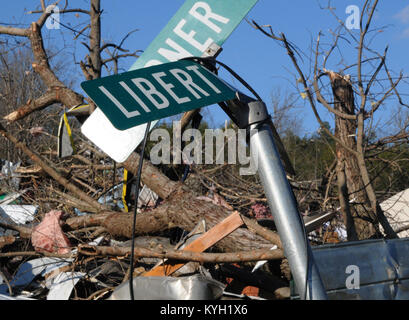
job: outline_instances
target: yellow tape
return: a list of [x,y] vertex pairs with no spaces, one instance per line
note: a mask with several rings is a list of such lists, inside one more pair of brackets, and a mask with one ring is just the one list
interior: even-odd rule
[[122,201],[124,206],[125,211],[128,212],[129,212],[129,210],[125,199],[127,190],[127,184],[128,172],[125,168],[124,170],[123,181],[123,182]]
[[76,152],[75,149],[74,143],[72,135],[72,133],[68,120],[68,118],[65,112],[64,113],[63,117],[65,125],[67,129],[67,133],[68,133],[73,150],[74,154]]
[[83,104],[85,105],[81,105],[75,106],[68,110],[70,111],[77,110],[82,108],[87,107],[90,105],[88,104]]

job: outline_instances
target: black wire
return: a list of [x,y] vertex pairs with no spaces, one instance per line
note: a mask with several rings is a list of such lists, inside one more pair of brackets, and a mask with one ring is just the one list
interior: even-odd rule
[[138,199],[139,195],[139,191],[141,176],[143,162],[144,154],[145,149],[151,123],[152,122],[148,122],[146,128],[142,147],[140,152],[140,156],[138,169],[137,176],[136,187],[134,207],[133,217],[132,234],[131,252],[130,263],[130,277],[129,284],[130,294],[131,300],[134,300],[133,282],[134,260],[134,245],[135,231],[136,219]]
[[[307,233],[304,225],[304,221],[300,213],[300,212],[293,189],[291,187],[291,191],[293,195],[297,210],[299,219],[300,219],[300,223],[302,227],[304,239],[305,246],[305,250],[307,254],[307,263],[306,270],[305,283],[304,288],[305,288],[303,296],[303,300],[306,300],[307,296],[307,291],[310,287],[308,284],[309,275],[310,269],[310,261],[311,257],[310,256],[310,252],[308,249],[308,241],[309,241]],[[310,293],[310,296],[309,294],[310,299],[313,298]]]
[[[307,290],[311,287],[307,285],[309,284],[308,283],[310,268],[310,263],[311,259],[310,252],[308,249],[308,241],[309,241],[307,232],[304,225],[304,221],[300,213],[300,212],[293,189],[290,187],[291,192],[295,203],[298,215],[299,221],[300,219],[300,224],[302,227],[303,234],[305,247],[305,250],[307,254],[307,259],[306,272],[304,288],[305,288],[303,295],[303,300],[306,300],[307,296]],[[257,125],[258,129],[262,123],[261,123]],[[301,299],[301,292],[299,292],[300,297]],[[310,293],[309,297],[312,298]],[[298,288],[298,292],[300,289],[302,288]]]
[[[301,216],[299,214],[300,219],[302,223],[304,239],[305,243],[305,248],[307,255],[307,264],[306,268],[305,285],[304,295],[303,300],[306,300],[307,296],[307,290],[311,289],[308,283],[310,268],[310,261],[311,257],[310,256],[310,252],[308,249],[308,243],[309,239],[304,226],[304,222]],[[311,294],[310,293],[309,297],[311,300],[313,298]]]
[[216,63],[220,65],[226,69],[232,75],[244,86],[258,99],[256,100],[262,101],[261,97],[260,97],[254,89],[243,79],[234,71],[229,67],[225,64],[217,60],[212,57],[187,57],[179,60],[191,60],[195,61],[195,60],[206,63]]

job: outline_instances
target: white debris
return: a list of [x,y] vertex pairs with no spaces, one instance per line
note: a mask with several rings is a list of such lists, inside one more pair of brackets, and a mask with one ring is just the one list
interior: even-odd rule
[[80,272],[61,272],[54,278],[53,283],[50,288],[50,290],[47,296],[47,300],[68,300],[71,294],[74,287],[78,281],[87,274]]
[[[253,273],[260,268],[266,263],[269,261],[265,260],[261,260],[259,261],[258,261],[252,270],[252,274]],[[269,249],[271,250],[276,250],[278,248],[275,244],[274,246]]]
[[0,205],[0,220],[5,218],[7,219],[8,218],[17,224],[25,224],[34,220],[34,217],[37,212],[38,208],[38,206],[30,205],[12,205],[6,204],[8,205]]
[[[380,205],[392,227],[395,231],[402,227],[409,225],[409,188],[402,191],[389,198],[381,203]],[[406,230],[399,233],[398,235],[401,237],[409,237],[409,230]]]

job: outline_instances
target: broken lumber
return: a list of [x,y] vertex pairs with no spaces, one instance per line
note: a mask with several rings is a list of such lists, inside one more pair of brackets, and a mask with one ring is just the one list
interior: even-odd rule
[[[238,212],[233,212],[230,216],[226,218],[215,226],[196,239],[192,242],[186,245],[182,250],[183,251],[200,252],[204,251],[222,239],[241,226],[243,222]],[[151,270],[143,274],[143,276],[168,276],[182,267],[185,263],[177,263],[168,261],[160,265],[155,267]]]

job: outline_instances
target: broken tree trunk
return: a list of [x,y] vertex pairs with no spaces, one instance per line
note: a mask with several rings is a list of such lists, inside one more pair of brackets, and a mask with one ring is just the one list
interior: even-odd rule
[[[141,176],[142,181],[152,190],[162,198],[167,200],[154,210],[146,214],[146,218],[142,219],[140,213],[137,218],[137,228],[145,229],[148,233],[154,229],[163,230],[177,226],[186,230],[192,230],[199,221],[204,218],[209,227],[214,225],[228,216],[229,211],[224,208],[202,200],[198,200],[193,194],[180,183],[172,181],[168,178],[149,162],[145,161],[143,165]],[[256,221],[244,218],[244,221],[248,228],[253,229],[261,236],[257,236],[245,229],[241,228],[232,233],[228,238],[232,238],[233,242],[222,240],[218,245],[223,247],[229,251],[237,251],[242,244],[245,248],[260,248],[272,243],[277,244],[281,249],[281,244],[279,235],[259,226]],[[103,225],[111,232],[129,237],[131,236],[131,216],[124,214],[118,214],[117,218],[109,217]],[[137,176],[137,167],[139,160],[139,155],[135,152],[122,164],[126,169]]]
[[[379,237],[383,235],[379,232],[379,222],[381,221],[388,235],[393,237],[393,231],[384,216],[382,211],[372,209],[377,206],[373,204],[368,193],[368,183],[364,184],[363,175],[367,169],[365,163],[360,163],[358,159],[364,159],[364,155],[359,153],[360,148],[358,148],[356,136],[358,123],[356,119],[348,119],[339,114],[355,115],[355,105],[353,88],[348,78],[332,71],[327,71],[331,84],[334,97],[334,108],[341,113],[335,115],[335,135],[341,142],[336,142],[338,193],[345,224],[347,229],[347,234],[348,240],[359,240]],[[356,151],[356,155],[348,150]]]
[[[353,150],[357,149],[356,135],[357,125],[357,120],[345,119],[335,114],[335,135],[343,144],[336,142],[337,167],[337,171],[339,194],[344,221],[347,229],[348,240],[368,239],[374,236],[376,232],[373,215],[367,205],[368,201],[356,157],[347,150],[342,144]],[[334,98],[334,108],[340,112],[352,115],[355,114],[355,104],[352,86],[344,77],[334,72],[329,72]]]
[[[231,212],[222,207],[209,202],[192,198],[185,201],[180,201],[180,197],[184,197],[186,195],[185,191],[177,191],[174,196],[170,197],[167,202],[151,211],[138,214],[136,218],[135,236],[141,235],[152,234],[172,228],[179,227],[189,231],[192,230],[201,219],[205,219],[208,229],[214,226],[231,214]],[[250,251],[258,249],[269,249],[275,244],[280,250],[282,247],[278,234],[258,225],[255,220],[246,218],[242,216],[243,221],[247,228],[240,228],[236,230],[223,239],[216,243],[215,247],[221,251],[231,252],[244,251]],[[128,213],[110,212],[106,211],[98,214],[91,214],[70,218],[66,220],[63,226],[74,230],[92,226],[103,226],[113,237],[120,237],[131,238],[132,234],[132,215]],[[11,225],[0,222],[0,227],[15,230],[19,232],[22,238],[31,238],[31,228],[23,226]],[[186,215],[180,214],[182,211]]]
[[[198,199],[182,187],[173,192],[171,196],[154,210],[144,213],[139,213],[136,218],[136,230],[137,235],[159,232],[175,227],[179,227],[190,232],[195,227],[200,220],[205,219],[207,228],[211,228],[229,216],[231,212],[224,208],[209,202]],[[259,231],[260,236],[245,228],[238,228],[228,236],[220,241],[215,245],[219,250],[228,252],[241,251],[256,249],[269,248],[274,244],[281,248],[281,244],[278,235],[264,228],[257,226],[271,236],[268,241],[266,236]],[[132,214],[115,213],[108,215],[102,219],[98,219],[100,214],[95,214],[98,225],[102,225],[107,231],[113,235],[130,238],[132,235]],[[68,219],[66,224],[71,224],[72,220]],[[80,219],[74,218],[77,224]],[[248,226],[254,230],[254,226]]]

